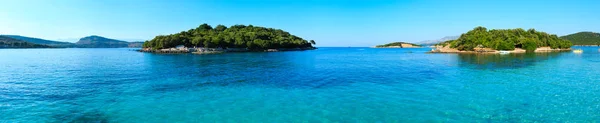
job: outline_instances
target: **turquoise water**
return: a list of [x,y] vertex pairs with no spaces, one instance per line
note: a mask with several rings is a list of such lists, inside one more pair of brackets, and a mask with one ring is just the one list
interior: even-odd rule
[[176,55],[140,53],[125,49],[0,49],[0,122],[213,122],[566,122],[600,122],[600,54],[597,47],[575,47],[584,49],[584,54],[574,54],[570,52],[514,55],[483,55],[427,54],[428,48],[407,49],[335,48],[322,48],[310,51],[259,53],[238,53],[207,55],[180,54]]

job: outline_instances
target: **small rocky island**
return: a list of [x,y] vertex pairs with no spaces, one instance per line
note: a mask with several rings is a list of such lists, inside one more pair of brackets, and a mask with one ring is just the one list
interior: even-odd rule
[[421,46],[416,44],[404,42],[395,42],[386,44],[382,45],[378,45],[374,47],[376,48],[420,48]]
[[562,39],[555,35],[543,32],[539,32],[534,29],[525,30],[520,28],[514,29],[498,29],[488,30],[484,27],[477,27],[463,34],[457,39],[444,42],[435,45],[435,49],[430,52],[435,53],[516,53],[539,52],[569,51],[572,44],[569,40]]
[[280,51],[287,51],[308,50],[317,49],[311,45],[315,44],[314,40],[307,41],[297,36],[293,35],[288,32],[278,29],[268,28],[249,25],[236,25],[228,27],[222,25],[218,25],[214,28],[206,23],[199,26],[199,27],[178,33],[174,34],[157,36],[153,39],[143,43],[143,48],[139,51],[143,52],[162,53],[189,53],[204,54],[228,52],[248,52],[257,51],[261,52],[265,51],[269,52]]

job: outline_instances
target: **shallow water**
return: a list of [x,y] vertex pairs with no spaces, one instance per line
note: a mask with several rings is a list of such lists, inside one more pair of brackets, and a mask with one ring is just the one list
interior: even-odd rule
[[576,47],[584,50],[584,54],[575,54],[570,52],[531,54],[487,55],[427,54],[428,48],[408,49],[327,48],[309,51],[258,53],[236,53],[208,55],[139,53],[128,49],[0,49],[0,122],[213,122],[562,122],[566,121],[581,122],[600,122],[600,54],[597,47]]

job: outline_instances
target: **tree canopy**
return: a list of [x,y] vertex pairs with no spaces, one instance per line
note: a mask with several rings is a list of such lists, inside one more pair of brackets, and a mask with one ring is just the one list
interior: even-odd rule
[[560,37],[560,38],[571,41],[574,45],[600,45],[600,33],[590,32],[580,32],[578,33],[572,34]]
[[463,34],[456,40],[451,40],[444,43],[449,43],[451,48],[456,48],[459,50],[473,51],[475,47],[488,48],[499,50],[513,50],[516,48],[522,48],[528,51],[532,51],[539,47],[550,47],[554,49],[558,48],[562,49],[569,48],[573,45],[569,40],[562,39],[555,35],[543,32],[539,32],[534,29],[525,30],[520,28],[514,29],[498,29],[488,30],[484,27],[477,27]]
[[179,33],[167,35],[160,35],[151,40],[147,41],[143,44],[144,48],[158,49],[175,47],[179,45],[183,45],[187,47],[225,48],[237,48],[260,49],[294,48],[308,48],[313,46],[311,45],[316,43],[311,40],[310,42],[287,32],[279,29],[268,28],[250,25],[235,25],[228,27],[222,25],[218,25],[214,28],[207,24],[203,24],[198,27],[187,31],[183,31]]

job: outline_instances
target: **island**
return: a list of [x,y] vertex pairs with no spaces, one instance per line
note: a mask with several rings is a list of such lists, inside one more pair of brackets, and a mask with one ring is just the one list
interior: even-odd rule
[[228,27],[221,25],[214,27],[205,23],[196,28],[174,34],[157,36],[151,40],[144,42],[142,46],[141,52],[164,53],[189,53],[206,54],[211,53],[234,52],[265,51],[273,52],[274,51],[284,51],[307,50],[317,49],[311,45],[316,44],[314,40],[308,41],[280,29],[276,29],[249,25],[235,25]]
[[496,29],[488,30],[484,27],[477,27],[463,34],[457,39],[444,42],[435,45],[435,49],[430,52],[435,53],[514,53],[537,52],[546,52],[572,50],[569,48],[573,45],[569,40],[562,39],[555,35],[543,32],[539,32],[534,29],[525,30],[520,28],[514,29]]
[[421,46],[416,44],[404,42],[395,42],[386,44],[382,45],[378,45],[374,47],[376,48],[420,48]]
[[79,41],[75,43],[77,47],[82,48],[130,48],[141,47],[142,43],[143,42],[129,42],[120,40],[112,39],[100,36],[95,35],[91,35],[91,36],[84,37],[79,40]]
[[600,46],[600,33],[592,32],[579,32],[577,33],[576,33],[560,37],[560,38],[571,41],[574,44],[572,45],[587,46]]

